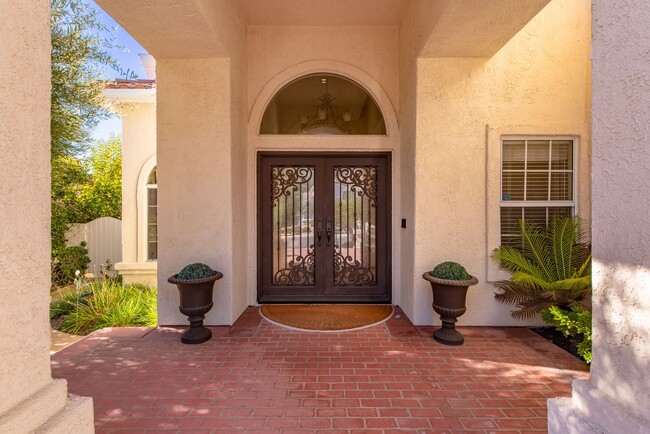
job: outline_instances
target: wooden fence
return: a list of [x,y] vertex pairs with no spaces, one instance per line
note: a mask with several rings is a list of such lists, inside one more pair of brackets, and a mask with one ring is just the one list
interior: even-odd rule
[[122,260],[121,228],[122,222],[112,217],[103,217],[84,224],[73,224],[66,233],[67,244],[70,246],[79,245],[82,240],[86,242],[90,260],[87,271],[98,276],[103,265],[105,267],[108,259],[112,265]]

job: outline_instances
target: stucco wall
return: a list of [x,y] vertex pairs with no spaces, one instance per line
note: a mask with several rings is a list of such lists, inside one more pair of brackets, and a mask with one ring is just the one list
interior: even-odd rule
[[249,64],[248,93],[248,108],[252,109],[256,99],[267,82],[281,72],[300,63],[325,60],[351,64],[369,74],[384,88],[397,112],[399,101],[397,27],[252,27],[248,28],[248,60]]
[[231,3],[231,12],[234,16],[230,21],[231,27],[229,45],[232,51],[230,76],[231,94],[231,120],[232,138],[231,147],[233,171],[233,177],[231,188],[233,203],[231,218],[233,230],[232,236],[233,276],[233,302],[231,308],[231,321],[234,322],[249,304],[250,288],[254,287],[254,282],[249,281],[248,271],[253,253],[248,250],[248,237],[253,235],[248,232],[246,224],[246,216],[254,213],[254,208],[249,210],[248,205],[249,196],[252,190],[247,184],[248,177],[247,152],[247,131],[248,109],[246,104],[248,92],[248,83],[247,40],[246,27],[235,3]]
[[174,60],[158,59],[157,72],[158,189],[158,226],[159,234],[158,283],[159,324],[185,324],[188,320],[178,312],[178,294],[175,286],[166,282],[168,278],[190,262],[203,262],[222,272],[225,276],[215,284],[214,307],[205,320],[207,324],[231,324],[232,282],[232,184],[230,90],[230,63],[228,59],[188,59]]
[[[147,198],[146,183],[149,174],[156,164],[156,106],[155,102],[146,103],[139,102],[120,105],[120,114],[122,118],[122,141],[123,161],[122,184],[122,262],[116,265],[116,269],[121,273],[124,283],[141,283],[157,287],[157,261],[148,261],[147,242]],[[118,102],[120,97],[115,97]]]
[[415,245],[415,189],[416,181],[414,168],[415,164],[417,120],[417,58],[427,34],[436,21],[434,18],[438,12],[437,8],[426,1],[411,1],[406,10],[399,31],[399,71],[400,107],[399,116],[400,120],[401,182],[399,186],[402,200],[402,211],[399,217],[406,219],[406,228],[399,228],[402,240],[400,248],[401,266],[400,278],[398,285],[401,290],[400,305],[404,312],[410,319],[414,319],[415,303],[413,284]]
[[[0,321],[0,432],[31,432],[57,415],[74,413],[73,406],[67,399],[67,389],[65,381],[54,382],[51,377],[49,354],[50,340],[49,322],[50,258],[50,56],[49,1],[39,0],[27,3],[0,2],[0,19],[3,23],[0,29],[0,105],[0,146],[3,169],[0,173],[0,219],[4,232],[0,239],[0,298],[2,302]],[[90,399],[84,399],[77,414],[79,432],[92,432],[92,405]],[[15,86],[16,70],[29,79],[29,86]]]
[[549,430],[554,433],[609,432],[650,432],[650,261],[650,231],[648,207],[650,200],[650,149],[648,145],[650,134],[650,88],[648,84],[650,65],[646,60],[650,45],[650,13],[645,2],[622,0],[595,0],[593,4],[593,43],[592,47],[593,75],[593,257],[594,261],[593,354],[590,381],[574,384],[573,400],[556,400],[549,405]]
[[226,51],[221,57],[169,59],[164,53],[151,52],[157,58],[157,126],[159,259],[158,264],[158,308],[160,324],[187,324],[187,319],[178,312],[178,296],[176,288],[167,282],[167,278],[191,262],[204,262],[223,273],[225,277],[215,283],[214,307],[206,317],[205,324],[232,324],[247,305],[247,234],[245,225],[240,223],[247,214],[247,193],[244,137],[246,86],[246,35],[245,28],[236,0],[220,2],[197,1],[202,17],[219,36],[218,41]]
[[[416,69],[415,204],[414,265],[410,287],[414,288],[413,323],[428,324],[434,320],[431,304],[431,289],[420,276],[439,262],[450,260],[462,263],[481,282],[469,290],[466,314],[458,320],[461,325],[522,325],[509,316],[510,307],[494,301],[492,285],[488,281],[488,253],[498,246],[499,154],[501,134],[572,135],[579,137],[579,172],[578,211],[589,219],[589,120],[586,107],[589,103],[589,27],[590,5],[588,0],[554,0],[490,59],[472,58],[418,59]],[[496,218],[488,218],[489,210],[496,211]]]
[[138,211],[141,207],[146,208],[146,203],[141,203],[142,199],[138,190],[138,182],[140,178],[147,178],[150,166],[144,167],[147,162],[155,158],[156,150],[156,105],[152,103],[132,103],[123,108],[121,112],[122,120],[123,164],[122,190],[123,204],[122,210],[123,232],[123,262],[130,263],[146,260],[145,240],[142,239],[143,234],[138,232]]

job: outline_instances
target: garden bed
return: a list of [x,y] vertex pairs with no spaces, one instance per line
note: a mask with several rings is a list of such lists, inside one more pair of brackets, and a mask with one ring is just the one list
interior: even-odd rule
[[529,329],[535,333],[571,354],[582,361],[584,361],[578,353],[577,348],[578,344],[581,342],[581,338],[573,336],[565,336],[563,332],[558,331],[553,327],[530,327]]

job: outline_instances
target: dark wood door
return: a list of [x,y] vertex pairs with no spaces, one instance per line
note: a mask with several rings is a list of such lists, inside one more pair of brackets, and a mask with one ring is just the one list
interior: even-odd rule
[[258,302],[390,302],[390,189],[389,185],[390,157],[386,154],[264,154],[259,155],[258,174],[259,179],[258,222]]

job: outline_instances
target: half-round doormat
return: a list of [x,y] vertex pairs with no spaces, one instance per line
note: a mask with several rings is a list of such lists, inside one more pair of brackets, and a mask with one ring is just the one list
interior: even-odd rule
[[308,331],[337,332],[355,330],[380,324],[392,316],[393,310],[392,305],[345,305],[315,304],[313,305],[263,305],[260,310],[261,315],[267,320],[278,325],[293,329]]

